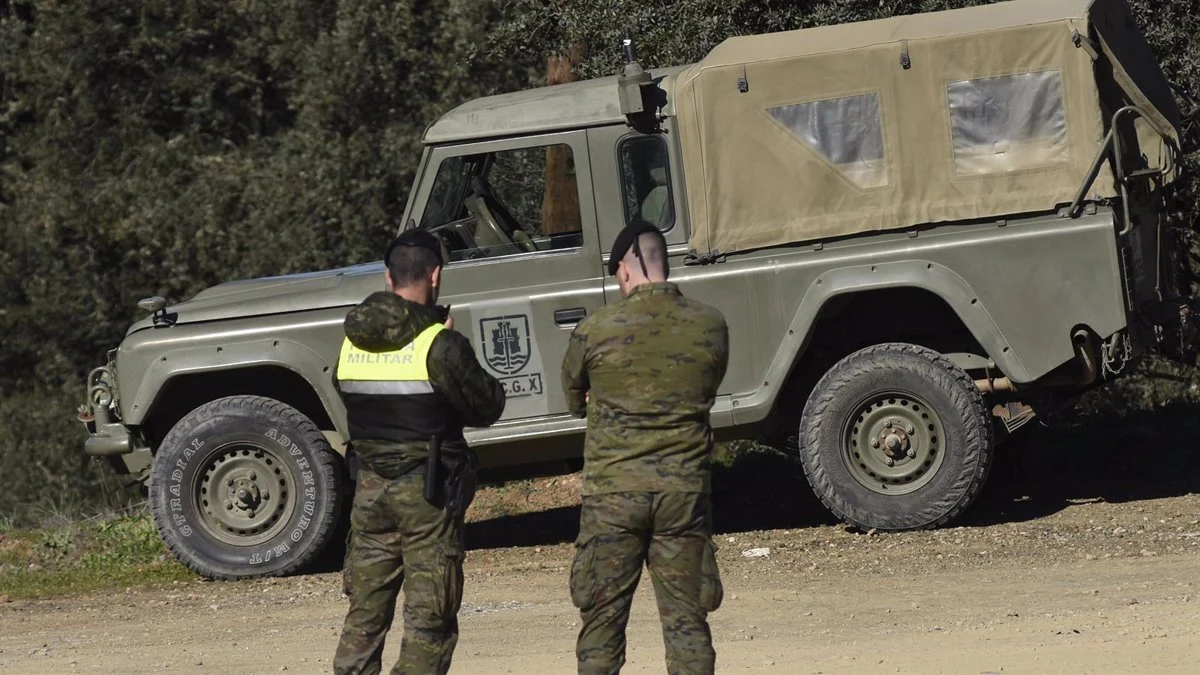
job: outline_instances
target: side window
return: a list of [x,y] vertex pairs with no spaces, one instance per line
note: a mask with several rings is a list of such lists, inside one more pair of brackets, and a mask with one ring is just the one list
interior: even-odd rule
[[668,147],[662,136],[631,136],[620,142],[618,149],[625,219],[627,224],[639,218],[653,224],[663,231],[667,231],[673,226],[675,219],[669,167]]
[[824,157],[844,176],[858,187],[866,189],[888,186],[889,182],[879,98],[875,93],[767,108],[771,117],[789,131],[797,139]]
[[420,224],[422,228],[448,222],[457,218],[457,213],[461,204],[461,189],[465,184],[464,162],[462,157],[454,157],[443,161],[439,167],[428,202]]
[[450,263],[486,258],[578,248],[582,246],[582,223],[573,154],[569,145],[557,144],[447,158],[440,163],[420,225],[438,236]]
[[948,90],[955,173],[967,176],[1003,173],[1051,166],[1069,161],[1062,77],[1059,71],[1046,71],[948,83]]

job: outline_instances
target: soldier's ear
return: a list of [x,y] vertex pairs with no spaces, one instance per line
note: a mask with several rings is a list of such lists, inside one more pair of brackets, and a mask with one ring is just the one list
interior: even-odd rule
[[385,267],[385,282],[386,286],[389,291],[394,291],[394,284],[390,273],[390,269]]
[[440,265],[434,267],[431,276],[431,284],[433,288],[440,288],[440,280],[442,269]]

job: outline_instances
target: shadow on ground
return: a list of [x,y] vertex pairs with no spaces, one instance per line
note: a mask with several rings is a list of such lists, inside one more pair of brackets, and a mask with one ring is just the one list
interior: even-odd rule
[[[756,445],[722,458],[714,470],[713,483],[714,527],[717,533],[725,533],[767,529],[804,527],[835,522],[822,508],[805,483],[802,470],[795,460],[777,451]],[[572,542],[578,532],[579,506],[570,506],[489,519],[468,524],[466,538],[469,549],[484,549],[514,546],[537,546]]]
[[980,499],[962,521],[961,525],[978,526],[1031,520],[1057,513],[1073,503],[1099,501],[1115,503],[1176,497],[1200,492],[1200,453],[1196,452],[1200,439],[1200,411],[1194,406],[1178,402],[1152,411],[1137,411],[1124,416],[1086,415],[1046,429],[1033,429],[1033,435],[998,452],[995,471]]
[[[1136,412],[1123,417],[1083,416],[1047,429],[1035,428],[999,450],[996,467],[981,497],[957,524],[965,526],[981,526],[1038,519],[1083,501],[1122,502],[1173,497],[1200,492],[1200,411],[1189,405],[1175,404],[1152,411]],[[777,451],[752,445],[723,460],[714,473],[714,515],[717,534],[769,529],[788,529],[837,524],[810,491],[797,461]],[[466,541],[471,549],[559,544],[573,541],[578,529],[579,507],[573,506],[490,519],[469,524]]]
[[469,550],[511,547],[524,547],[559,544],[573,541],[578,531],[579,517],[579,506],[571,506],[488,519],[467,524],[466,543]]

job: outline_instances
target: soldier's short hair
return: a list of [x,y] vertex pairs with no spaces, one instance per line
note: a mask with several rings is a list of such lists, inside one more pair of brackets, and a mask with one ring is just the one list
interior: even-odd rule
[[390,243],[385,253],[384,260],[394,285],[400,287],[406,286],[428,277],[435,268],[443,265],[440,243],[434,235],[426,231],[413,229],[404,231]]
[[641,218],[634,220],[621,231],[614,242],[610,255],[608,271],[611,276],[616,274],[618,264],[629,254],[639,259],[639,265],[648,273],[652,265],[658,267],[666,278],[669,272],[667,261],[665,237],[657,227]]
[[669,269],[667,257],[665,238],[657,228],[652,232],[648,232],[638,235],[635,247],[631,247],[631,252],[636,258],[639,254],[648,272],[657,269],[663,274],[664,279],[669,276]]

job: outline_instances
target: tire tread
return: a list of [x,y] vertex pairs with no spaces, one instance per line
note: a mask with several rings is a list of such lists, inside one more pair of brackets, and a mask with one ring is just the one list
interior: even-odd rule
[[[860,529],[902,530],[933,529],[953,521],[976,500],[986,480],[991,464],[993,449],[992,427],[989,414],[973,380],[943,354],[909,343],[882,343],[855,352],[838,363],[819,380],[804,410],[800,427],[800,445],[801,461],[807,480],[822,503],[838,519]],[[933,366],[932,375],[944,385],[955,405],[966,432],[963,451],[973,456],[974,471],[961,473],[938,500],[916,514],[881,514],[879,523],[867,523],[854,517],[846,501],[840,496],[818,454],[819,432],[823,424],[838,423],[837,411],[832,409],[840,391],[854,380],[885,364],[925,375],[920,367],[915,367],[921,360]]]
[[[164,438],[159,448],[170,447],[185,441],[196,422],[213,418],[230,411],[257,416],[280,418],[300,432],[303,442],[316,449],[315,456],[316,469],[325,475],[330,485],[335,486],[334,498],[322,500],[322,514],[314,514],[313,521],[320,524],[313,536],[315,541],[328,542],[337,526],[348,489],[341,469],[324,435],[309,418],[290,405],[274,399],[251,395],[236,395],[213,400],[200,406],[181,419]],[[195,559],[182,545],[173,527],[169,526],[169,515],[166,511],[167,500],[157,498],[159,488],[152,470],[148,495],[153,519],[165,545],[175,559],[200,576],[222,580],[232,580],[293,574],[311,564],[321,553],[324,545],[307,547],[303,554],[279,569],[253,574],[232,574]]]

